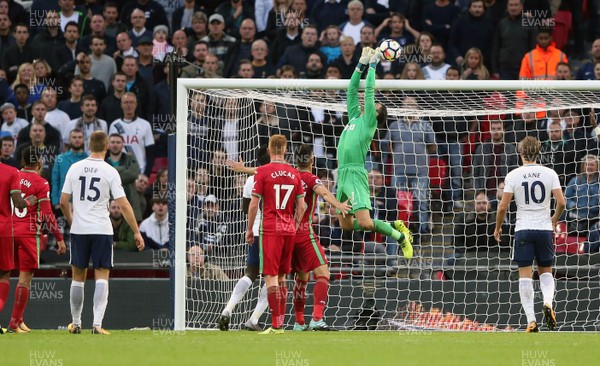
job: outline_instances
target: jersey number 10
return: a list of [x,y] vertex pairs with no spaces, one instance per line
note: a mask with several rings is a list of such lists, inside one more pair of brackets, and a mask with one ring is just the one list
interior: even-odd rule
[[[545,199],[546,194],[545,187],[541,181],[534,181],[531,185],[531,189],[529,186],[529,182],[523,182],[522,185],[524,187],[525,201],[526,205],[530,203],[530,198],[534,203],[538,204],[542,203]],[[537,196],[536,186],[540,187],[541,196],[539,199]]]

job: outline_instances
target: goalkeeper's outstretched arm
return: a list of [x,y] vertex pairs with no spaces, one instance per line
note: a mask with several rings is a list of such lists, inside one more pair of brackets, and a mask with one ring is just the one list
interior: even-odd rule
[[367,124],[372,125],[377,125],[377,114],[376,110],[374,94],[375,80],[375,70],[378,64],[382,57],[381,51],[377,49],[372,52],[369,62],[369,68],[366,80],[365,97],[364,120]]
[[349,121],[359,117],[361,113],[359,104],[358,89],[361,76],[365,68],[368,64],[370,60],[371,56],[374,51],[371,47],[364,47],[361,56],[357,65],[352,75],[347,92],[347,103],[348,117]]

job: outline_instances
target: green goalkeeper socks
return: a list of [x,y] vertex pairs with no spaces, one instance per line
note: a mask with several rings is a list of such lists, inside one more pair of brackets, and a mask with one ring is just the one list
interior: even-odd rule
[[[383,235],[394,238],[396,240],[400,240],[403,236],[403,234],[396,230],[388,223],[384,221],[380,220],[373,220],[374,224],[374,231]],[[355,232],[356,231],[361,231],[363,230],[359,225],[356,219],[353,222]]]

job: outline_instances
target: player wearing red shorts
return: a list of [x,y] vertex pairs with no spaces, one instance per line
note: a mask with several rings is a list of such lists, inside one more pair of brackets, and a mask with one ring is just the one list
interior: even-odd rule
[[[353,208],[346,203],[340,203],[330,191],[322,184],[320,179],[312,173],[314,158],[310,145],[303,144],[296,151],[295,158],[297,167],[300,173],[305,192],[305,201],[308,208],[304,215],[296,233],[296,237],[292,259],[292,269],[296,274],[296,279],[293,291],[293,300],[296,322],[294,326],[295,331],[311,330],[320,331],[334,330],[328,326],[323,319],[323,314],[328,294],[330,273],[328,269],[328,263],[324,251],[312,226],[312,221],[318,195],[340,211],[343,216]],[[306,327],[304,317],[304,310],[306,302],[306,288],[311,270],[314,274],[316,281],[313,293],[314,308],[310,324]]]
[[[0,313],[1,313],[7,300],[10,287],[9,279],[10,277],[10,272],[14,267],[13,249],[14,249],[13,239],[11,198],[16,208],[21,209],[34,205],[38,200],[34,197],[29,197],[25,199],[21,196],[20,179],[18,170],[0,162]],[[3,329],[0,325],[0,334],[3,334]]]
[[260,201],[263,216],[259,232],[259,254],[260,258],[259,269],[265,279],[268,301],[272,316],[272,326],[260,334],[276,334],[283,333],[283,325],[285,313],[287,293],[287,288],[285,284],[285,277],[290,270],[295,233],[305,211],[304,192],[299,172],[284,161],[288,139],[282,135],[274,135],[270,137],[268,150],[271,162],[257,169],[248,215],[248,226],[245,238],[247,243],[254,243],[253,227]]
[[14,260],[19,269],[19,281],[16,288],[13,309],[8,329],[8,333],[27,333],[31,331],[24,323],[23,316],[29,296],[29,291],[34,272],[39,266],[39,255],[42,223],[46,222],[52,233],[56,237],[58,245],[58,254],[64,254],[67,250],[61,233],[58,228],[52,209],[50,201],[50,188],[47,180],[39,175],[43,163],[42,158],[36,147],[28,147],[23,154],[23,168],[20,172],[20,187],[22,196],[33,196],[37,198],[37,204],[23,209],[15,208],[13,215],[14,239]]

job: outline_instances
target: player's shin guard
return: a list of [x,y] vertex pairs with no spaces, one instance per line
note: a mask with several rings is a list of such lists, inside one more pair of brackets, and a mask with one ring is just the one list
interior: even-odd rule
[[81,325],[81,316],[84,300],[84,282],[72,281],[70,291],[70,304],[73,324],[79,326]]
[[279,318],[280,314],[279,307],[280,309],[280,293],[279,286],[271,286],[267,288],[267,293],[268,303],[271,311],[272,321],[272,328],[279,328],[278,323]]
[[553,307],[553,303],[555,290],[555,282],[552,273],[544,273],[539,276],[540,282],[540,288],[543,295],[543,303]]
[[536,321],[535,317],[534,306],[534,294],[533,283],[532,279],[528,278],[519,278],[519,290],[521,301],[522,306],[527,318],[527,323],[530,323]]
[[293,301],[296,324],[303,325],[305,324],[304,311],[306,303],[306,291],[307,281],[304,281],[296,279],[296,282],[293,291]]
[[249,277],[243,276],[238,282],[234,288],[230,298],[225,308],[222,313],[222,315],[230,316],[233,311],[235,307],[243,297],[248,290],[252,283]]
[[20,284],[16,286],[15,294],[15,298],[12,315],[10,320],[9,327],[15,330],[23,320],[23,314],[29,298],[29,288]]
[[0,280],[0,312],[2,311],[7,300],[10,288],[10,283],[6,280]]
[[100,279],[95,282],[94,302],[93,311],[94,315],[93,326],[101,328],[104,315],[107,306],[108,300],[109,291],[108,280]]
[[402,234],[398,231],[393,228],[392,225],[386,222],[379,220],[375,219],[374,221],[373,219],[374,227],[374,231],[378,233],[382,234],[386,236],[391,237],[395,240],[399,240],[400,239]]
[[280,300],[279,317],[278,324],[279,324],[278,328],[282,326],[284,324],[287,305],[287,293],[288,291],[286,282],[279,282]]
[[318,321],[322,319],[325,306],[327,301],[329,284],[329,278],[322,276],[316,278],[313,296],[314,302],[313,316],[313,320]]

